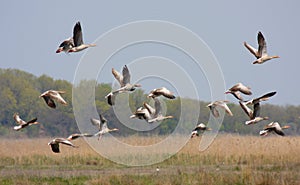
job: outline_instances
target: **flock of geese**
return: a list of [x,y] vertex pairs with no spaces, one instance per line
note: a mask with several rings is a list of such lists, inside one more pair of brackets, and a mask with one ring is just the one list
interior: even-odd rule
[[[238,99],[241,107],[249,118],[245,123],[247,125],[255,124],[263,120],[267,120],[270,118],[260,116],[260,103],[267,100],[276,94],[276,92],[271,92],[257,98],[245,101],[241,94],[252,95],[251,89],[241,83],[238,83],[226,91],[225,94],[231,94]],[[162,109],[159,97],[161,96],[170,99],[176,99],[175,95],[165,87],[161,87],[152,90],[147,97],[154,101],[154,108],[147,103],[145,101],[142,106],[137,108],[135,112],[129,117],[144,120],[149,123],[158,122],[167,119],[173,119],[171,115],[166,116],[162,114]],[[81,137],[98,137],[99,141],[104,134],[119,130],[116,128],[110,129],[107,125],[107,119],[101,114],[99,114],[100,119],[90,118],[91,124],[97,127],[97,132],[93,134],[85,133],[78,133],[72,134],[66,138],[55,138],[48,143],[51,147],[52,151],[56,153],[60,153],[59,144],[63,144],[74,148],[79,147],[70,142]],[[120,88],[111,92],[105,96],[109,105],[115,106],[115,99],[118,94],[134,91],[137,88],[142,86],[139,84],[132,84],[130,81],[130,73],[128,67],[125,65],[122,70],[122,74],[113,68],[112,69],[112,73],[114,77],[120,84]],[[78,52],[88,48],[96,46],[95,44],[84,44],[82,35],[82,31],[80,22],[77,22],[73,29],[73,36],[65,40],[61,43],[55,53],[66,52],[64,53]],[[268,56],[266,48],[266,43],[263,35],[260,31],[257,36],[258,44],[258,50],[244,42],[244,46],[257,58],[252,64],[261,64],[274,58],[279,58],[279,56]],[[55,109],[58,103],[66,106],[68,104],[62,96],[66,91],[48,90],[40,95],[49,107]],[[214,117],[219,117],[220,115],[218,109],[224,109],[229,116],[233,116],[233,114],[227,105],[229,101],[225,100],[218,100],[207,105]],[[259,134],[262,136],[266,136],[270,133],[275,133],[284,136],[283,129],[289,128],[289,126],[283,126],[282,128],[278,122],[272,122],[262,129]],[[17,131],[31,125],[39,124],[36,118],[26,121],[21,119],[18,113],[15,113],[13,117],[15,121],[18,125],[12,128]],[[190,137],[198,136],[203,131],[212,129],[200,122],[193,130]],[[247,106],[253,106],[252,109]]]
[[[260,112],[261,108],[260,103],[263,101],[267,101],[271,97],[275,95],[276,91],[267,93],[257,98],[255,98],[245,101],[241,94],[248,95],[252,95],[251,88],[246,86],[242,83],[238,83],[233,86],[224,93],[227,94],[231,94],[238,100],[241,107],[246,114],[249,118],[249,120],[245,121],[245,125],[252,125],[264,120],[269,120],[269,116],[263,116],[265,117],[260,116]],[[249,43],[244,42],[244,46],[257,58],[252,64],[262,64],[272,59],[277,58],[281,58],[277,55],[271,56],[267,53],[267,48],[265,39],[262,33],[259,30],[257,37],[258,49],[255,48],[248,44]],[[272,122],[267,125],[259,132],[260,136],[265,136],[270,133],[274,133],[283,136],[285,135],[283,129],[291,128],[288,125],[282,126],[277,122]],[[224,109],[229,116],[233,116],[233,114],[227,105],[229,101],[225,100],[221,100],[210,103],[206,106],[210,108],[213,117],[220,117],[217,107]],[[212,130],[202,123],[201,123],[196,126],[192,132],[191,137],[198,136],[201,131],[208,130]],[[248,107],[248,106],[252,106],[252,109]]]

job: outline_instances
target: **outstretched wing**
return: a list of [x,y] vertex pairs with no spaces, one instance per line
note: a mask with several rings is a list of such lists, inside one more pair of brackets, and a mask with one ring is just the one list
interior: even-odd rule
[[123,84],[123,76],[117,71],[113,68],[112,69],[112,73],[117,81],[118,81],[121,87],[122,87],[126,84]]
[[258,49],[258,54],[259,58],[262,57],[262,56],[267,54],[266,42],[264,37],[262,33],[260,32],[259,31],[257,36],[258,46],[259,44]]
[[42,96],[44,100],[48,106],[54,109],[56,108],[56,105],[53,99],[51,98],[49,97],[51,96],[44,95],[46,96]]
[[93,125],[98,127],[99,131],[101,128],[101,124],[100,120],[93,118],[90,119],[90,120]]
[[59,153],[60,152],[59,147],[59,143],[54,143],[50,144],[51,148],[54,153]]
[[258,54],[258,50],[257,50],[253,47],[245,42],[244,41],[244,45],[256,58],[260,58]]
[[99,114],[101,123],[103,124],[107,122],[106,118],[101,114]]
[[124,85],[129,84],[130,84],[130,73],[128,67],[125,65],[123,68],[122,72],[123,76],[123,83]]
[[155,103],[155,112],[154,117],[157,117],[160,113],[161,115],[161,104],[159,100],[158,99],[154,99]]
[[80,22],[77,22],[74,27],[73,32],[73,39],[75,47],[82,45],[83,43],[82,31],[81,27]]

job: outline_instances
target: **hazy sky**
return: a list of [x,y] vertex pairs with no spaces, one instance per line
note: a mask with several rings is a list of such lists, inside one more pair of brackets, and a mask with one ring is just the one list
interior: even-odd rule
[[[300,96],[295,92],[299,91],[298,81],[299,77],[298,45],[299,41],[300,26],[299,21],[300,13],[299,9],[300,5],[299,1],[263,1],[259,0],[245,1],[208,1],[204,3],[193,1],[177,3],[173,1],[111,1],[107,2],[97,1],[78,1],[79,3],[68,1],[3,1],[0,10],[2,44],[0,45],[2,57],[0,68],[17,68],[34,74],[38,76],[45,74],[56,79],[63,79],[73,82],[74,74],[80,59],[88,50],[78,53],[68,55],[54,53],[61,41],[71,36],[73,27],[77,20],[81,22],[85,43],[93,43],[101,35],[116,27],[133,21],[152,20],[160,20],[167,21],[181,25],[195,33],[206,42],[216,57],[222,70],[227,88],[238,82],[242,82],[252,88],[254,97],[275,89],[278,93],[269,103],[285,105],[289,104],[300,105]],[[167,47],[162,50],[154,44],[140,44],[120,52],[116,59],[125,59],[120,63],[112,63],[108,68],[114,67],[119,70],[123,65],[143,56],[162,56],[173,60],[182,55]],[[269,53],[282,57],[261,65],[251,65],[255,58],[243,46],[244,40],[256,47],[257,43],[256,38],[258,31],[262,31],[266,39]],[[113,78],[111,74],[107,78],[103,78],[103,82],[112,82]],[[208,100],[207,96],[203,95],[203,100]],[[231,96],[227,96],[229,100],[234,100]],[[207,90],[207,83],[202,87]],[[185,65],[183,58],[181,65]]]

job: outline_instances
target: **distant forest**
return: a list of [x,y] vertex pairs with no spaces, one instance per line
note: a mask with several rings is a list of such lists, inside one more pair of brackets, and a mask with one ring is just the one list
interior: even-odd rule
[[[55,80],[48,76],[44,75],[37,77],[29,73],[15,69],[0,69],[0,137],[13,138],[40,137],[60,136],[65,137],[73,133],[79,132],[74,116],[72,106],[72,84],[64,80]],[[261,122],[255,125],[245,125],[244,123],[248,118],[238,104],[234,103],[227,104],[235,116],[230,117],[226,115],[220,130],[222,132],[242,134],[257,135],[259,131],[263,126],[272,121],[276,121],[283,125],[290,125],[291,128],[284,131],[289,135],[296,135],[300,133],[300,127],[298,123],[300,122],[300,106],[287,105],[283,106],[274,105],[266,103],[262,103],[261,115],[268,116],[271,120]],[[174,130],[180,117],[180,105],[184,102],[184,109],[192,109],[195,102],[199,103],[201,112],[200,113],[198,122],[207,123],[209,116],[209,111],[206,105],[210,102],[205,102],[197,100],[185,99],[178,97],[174,100],[168,100],[164,99],[167,109],[167,114],[175,117],[161,122],[159,126],[152,131],[151,134],[162,135],[168,134]],[[114,114],[113,110],[107,103],[105,97],[111,90],[111,84],[97,84],[95,88],[95,102],[98,112],[102,112],[108,121],[109,119],[109,127],[118,127],[120,131],[113,134],[123,136],[137,134],[141,134],[137,131],[131,130],[120,123]],[[57,109],[52,109],[46,105],[43,99],[39,97],[42,92],[50,89],[67,91],[63,96],[68,103],[68,106],[58,105]],[[12,127],[16,124],[13,118],[14,113],[19,113],[20,117],[25,120],[29,120],[36,117],[41,124],[28,127],[20,131],[14,131]],[[129,98],[131,111],[133,111],[145,101],[149,102],[147,95],[141,88],[130,94]],[[186,120],[189,129],[193,128],[197,123]],[[94,82],[82,82],[85,83],[96,83]],[[90,124],[88,119],[86,124]]]

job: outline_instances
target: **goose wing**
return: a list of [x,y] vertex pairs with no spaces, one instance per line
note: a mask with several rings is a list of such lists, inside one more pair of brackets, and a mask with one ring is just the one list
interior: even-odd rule
[[56,100],[60,103],[64,105],[67,105],[67,103],[60,94],[65,93],[65,91],[56,91],[53,90],[49,91],[50,98],[51,97]]
[[156,113],[155,112],[156,110],[148,104],[145,102],[144,101],[143,105],[148,112],[152,115]]
[[117,81],[118,81],[121,87],[122,87],[126,84],[123,84],[123,76],[117,71],[113,68],[112,69],[112,73]]
[[104,97],[107,98],[107,103],[112,106],[115,105],[115,97],[114,92],[109,93],[107,96]]
[[101,124],[100,120],[93,118],[90,119],[90,120],[93,125],[98,127],[99,131],[101,128]]
[[233,116],[233,114],[229,108],[226,103],[229,101],[219,101],[218,100],[217,105],[221,107],[225,110],[225,112],[231,116]]
[[259,102],[254,104],[254,109],[253,114],[251,119],[255,119],[254,118],[259,116],[260,115],[260,111],[261,107],[260,109],[260,103]]
[[83,43],[82,31],[81,27],[80,22],[77,22],[74,27],[73,32],[73,39],[75,47],[82,45]]
[[161,113],[161,104],[159,100],[158,99],[154,99],[155,103],[155,112],[154,117],[158,117]]
[[58,138],[57,137],[56,142],[59,143],[70,146],[75,147],[77,146],[73,145],[74,144],[69,141],[69,140],[62,138]]
[[264,101],[268,100],[268,99],[276,94],[275,90],[274,92],[270,92],[260,97],[253,100],[253,104],[258,103],[256,102]]
[[258,50],[253,47],[245,42],[244,41],[244,45],[256,58],[260,58],[258,54]]
[[42,96],[44,100],[48,106],[54,109],[56,108],[56,105],[54,101],[50,96],[46,95]]
[[267,50],[266,43],[265,39],[262,33],[260,32],[259,31],[257,36],[258,46],[258,54],[259,58],[267,54]]
[[122,73],[123,77],[123,81],[122,81],[124,85],[129,84],[130,84],[130,73],[128,68],[126,64],[123,68]]
[[239,85],[239,89],[238,90],[242,93],[248,95],[252,95],[251,88],[246,86],[241,83]]
[[157,89],[157,92],[167,98],[171,99],[175,99],[175,97],[172,92],[167,89],[163,87],[164,88]]
[[215,105],[209,105],[208,108],[209,106],[210,110],[214,117],[219,117],[220,115],[218,110],[217,110]]
[[103,124],[107,122],[106,118],[101,114],[99,114],[101,123]]
[[239,101],[239,103],[241,107],[251,120],[252,118],[253,120],[253,111],[244,103],[245,102]]
[[54,153],[60,153],[59,144],[60,143],[50,143],[51,148]]
[[19,114],[17,113],[15,113],[13,117],[16,123],[20,125],[26,124],[26,122],[20,118]]
[[237,99],[243,101],[243,97],[242,97],[240,92],[238,91],[232,91],[231,94]]

